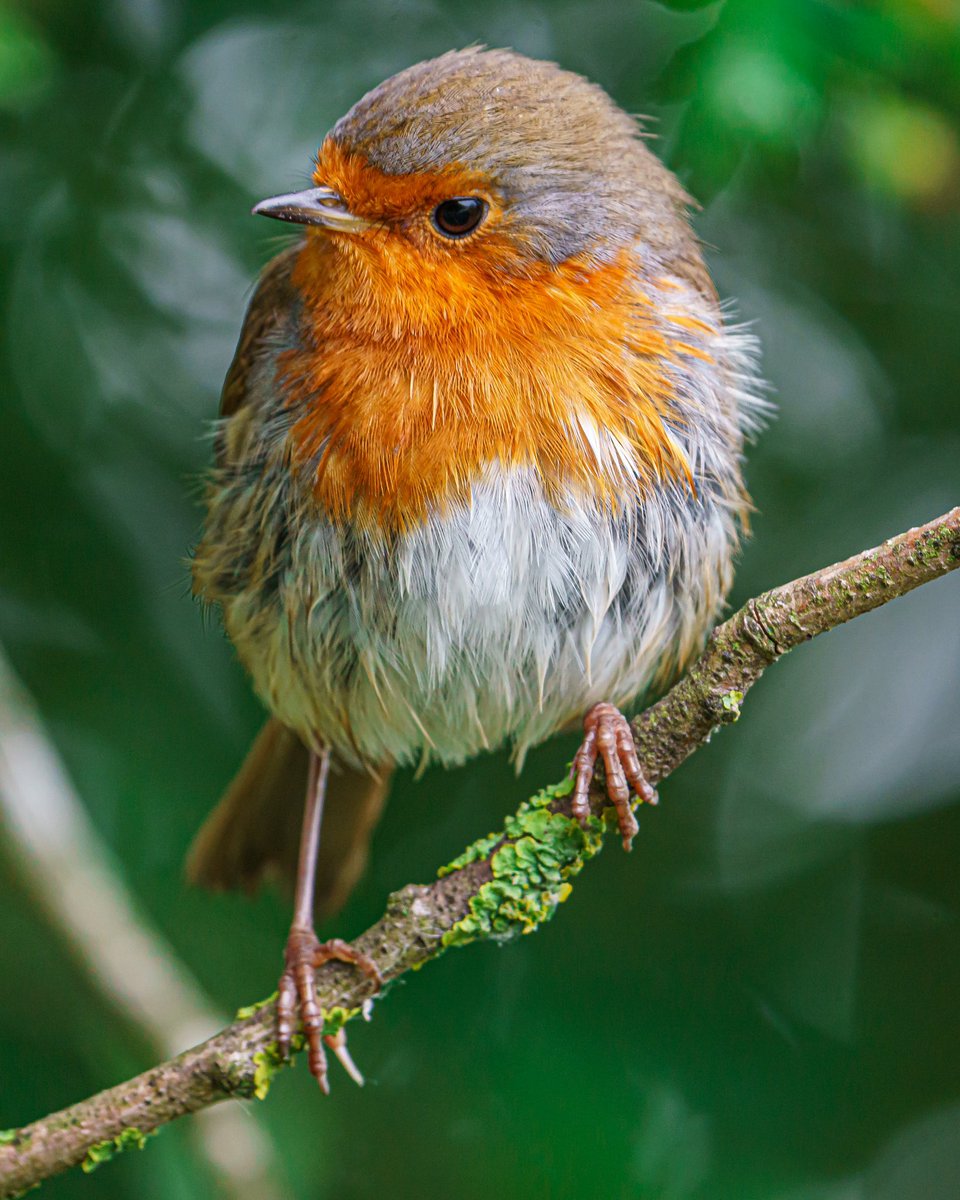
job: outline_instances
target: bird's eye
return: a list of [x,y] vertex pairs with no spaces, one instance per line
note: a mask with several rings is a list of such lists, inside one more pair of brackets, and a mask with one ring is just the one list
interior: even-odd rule
[[483,219],[487,208],[486,204],[482,199],[475,197],[457,197],[442,202],[433,210],[432,220],[435,227],[445,238],[454,239],[463,237],[475,230]]

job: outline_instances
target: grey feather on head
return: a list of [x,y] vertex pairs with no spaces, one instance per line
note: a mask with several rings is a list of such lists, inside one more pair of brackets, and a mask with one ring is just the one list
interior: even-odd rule
[[615,104],[601,87],[552,63],[530,59],[512,51],[473,47],[411,66],[371,90],[334,126],[330,136],[346,150],[360,154],[372,165],[391,176],[436,171],[455,164],[481,174],[505,206],[503,228],[535,257],[555,264],[578,255],[606,262],[639,237],[668,255],[693,241],[684,215],[688,199],[676,179],[644,145],[638,123]]

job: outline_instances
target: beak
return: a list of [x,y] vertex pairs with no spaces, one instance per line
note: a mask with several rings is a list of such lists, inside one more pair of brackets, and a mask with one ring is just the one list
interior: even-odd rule
[[252,209],[253,214],[304,225],[318,226],[338,232],[358,232],[370,227],[371,222],[351,212],[340,195],[332,189],[320,186],[295,193],[280,195],[263,200]]

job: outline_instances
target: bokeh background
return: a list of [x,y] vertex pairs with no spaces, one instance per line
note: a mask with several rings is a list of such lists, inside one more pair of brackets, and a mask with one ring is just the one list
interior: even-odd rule
[[[648,114],[661,153],[704,207],[696,219],[721,290],[756,325],[780,414],[752,452],[749,477],[759,514],[739,571],[734,602],[935,516],[960,500],[960,6],[956,0],[817,0],[462,2],[435,0],[305,0],[41,0],[0,7],[0,130],[3,388],[0,409],[0,642],[30,692],[115,870],[150,923],[224,1016],[274,989],[288,914],[280,898],[209,897],[186,889],[180,867],[186,847],[262,719],[222,633],[189,599],[185,558],[198,529],[197,480],[210,453],[206,435],[255,271],[279,245],[274,228],[247,215],[255,199],[302,184],[322,134],[370,85],[415,60],[480,40],[556,60],[601,82],[627,110]],[[457,950],[395,990],[350,1042],[369,1079],[362,1092],[336,1070],[333,1099],[323,1101],[303,1067],[280,1078],[265,1104],[244,1106],[241,1128],[263,1129],[273,1147],[276,1194],[286,1197],[640,1197],[651,1200],[953,1200],[960,1187],[960,578],[943,580],[792,655],[755,689],[741,718],[667,783],[629,858],[608,847],[551,926],[518,945]],[[0,1126],[17,1125],[151,1065],[157,1047],[51,924],[8,836],[0,853]],[[379,915],[388,890],[429,875],[539,784],[558,778],[573,746],[556,741],[532,755],[519,782],[500,755],[398,784],[363,885],[335,926],[350,937]],[[223,1187],[184,1123],[88,1178],[77,1173],[46,1184],[44,1196],[194,1200]]]

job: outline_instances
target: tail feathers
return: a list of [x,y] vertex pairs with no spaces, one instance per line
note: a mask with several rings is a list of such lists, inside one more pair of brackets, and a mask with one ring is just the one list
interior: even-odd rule
[[[241,889],[251,893],[266,881],[277,881],[292,889],[296,877],[300,833],[310,754],[297,735],[272,718],[259,733],[233,782],[196,837],[187,860],[186,870],[189,881],[218,890]],[[341,909],[367,864],[370,836],[382,812],[389,786],[390,768],[383,768],[376,776],[334,764],[328,779],[317,871],[316,912],[318,919]]]

